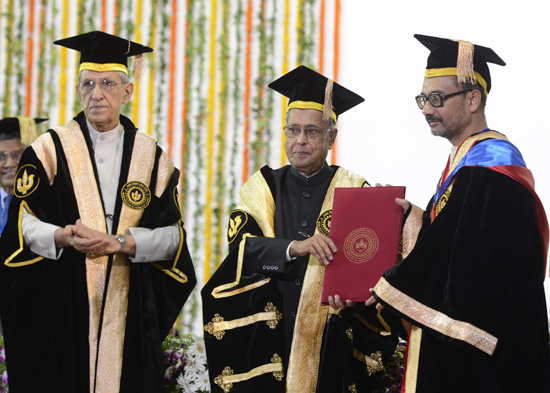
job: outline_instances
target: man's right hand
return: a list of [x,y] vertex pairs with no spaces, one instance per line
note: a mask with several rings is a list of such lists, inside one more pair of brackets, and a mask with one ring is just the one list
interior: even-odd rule
[[325,265],[328,265],[333,259],[333,253],[337,253],[337,249],[333,241],[327,236],[320,234],[313,235],[314,236],[301,241],[296,241],[291,244],[289,252],[291,257],[305,256],[310,254],[317,258],[321,262]]

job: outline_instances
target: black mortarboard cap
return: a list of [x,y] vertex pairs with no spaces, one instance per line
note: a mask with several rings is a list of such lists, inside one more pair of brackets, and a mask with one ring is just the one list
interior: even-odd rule
[[45,118],[16,117],[8,117],[0,120],[0,140],[17,139],[21,139],[23,144],[30,144],[37,138],[38,134],[36,129],[36,125],[49,119]]
[[325,119],[331,117],[336,121],[337,117],[342,113],[364,101],[362,97],[335,82],[303,65],[300,66],[275,80],[267,86],[272,89],[289,98],[287,111],[294,108],[299,109],[314,109],[322,111]]
[[487,63],[492,63],[504,66],[507,64],[490,48],[472,44],[466,41],[454,40],[423,35],[415,34],[414,37],[430,50],[430,54],[428,58],[425,77],[457,75],[459,82],[479,82],[485,89],[486,93],[489,93],[491,86],[491,79],[489,69]]
[[112,71],[120,71],[125,72],[128,76],[128,57],[142,55],[143,53],[152,52],[152,48],[100,31],[90,32],[67,38],[54,41],[54,44],[66,47],[81,52],[79,71],[88,70],[101,72]]

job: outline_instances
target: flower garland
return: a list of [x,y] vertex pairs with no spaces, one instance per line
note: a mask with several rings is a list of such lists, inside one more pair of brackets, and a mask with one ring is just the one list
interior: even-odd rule
[[245,58],[244,101],[243,107],[244,111],[244,135],[243,164],[243,173],[242,178],[244,182],[248,178],[249,156],[249,142],[250,122],[250,118],[249,114],[250,110],[250,103],[251,57],[252,22],[252,15],[253,5],[251,0],[248,0],[246,22],[246,43]]
[[213,159],[214,153],[214,114],[215,94],[216,72],[215,61],[217,13],[217,0],[211,0],[210,15],[210,26],[209,35],[210,39],[209,46],[208,94],[207,107],[207,126],[206,155],[206,197],[204,227],[204,273],[205,277],[210,277],[212,272],[212,268],[215,264],[211,257],[211,250],[212,217]]
[[235,54],[233,64],[233,122],[232,133],[230,137],[232,141],[229,167],[230,171],[229,190],[232,192],[229,195],[228,211],[232,211],[236,205],[236,201],[238,198],[238,188],[237,183],[239,179],[236,168],[237,166],[237,159],[239,151],[239,143],[240,137],[238,133],[242,123],[241,117],[242,111],[241,105],[242,99],[242,89],[241,91],[242,79],[241,73],[242,67],[242,33],[241,26],[243,26],[244,7],[243,0],[237,0],[237,3],[233,25],[237,27],[234,30],[235,36],[233,41],[236,43]]
[[[339,54],[340,34],[339,36],[340,28],[340,14],[341,8],[340,0],[335,0],[334,21],[334,38],[333,61],[333,79],[337,82],[339,75]],[[331,164],[334,165],[336,164],[337,153],[338,149],[337,148],[338,146],[337,139],[333,145],[331,156]]]
[[[283,21],[284,25],[283,32],[283,53],[282,74],[288,73],[289,69],[289,60],[288,56],[290,39],[289,38],[289,31],[290,9],[290,0],[285,0],[284,16]],[[286,116],[287,98],[282,96],[281,97],[281,131],[286,123]],[[285,136],[284,132],[281,132],[281,143],[280,165],[282,166],[286,164],[285,140],[286,136]]]
[[176,27],[177,13],[177,1],[172,1],[172,7],[171,11],[172,15],[170,19],[170,37],[169,74],[169,80],[167,118],[167,150],[169,155],[172,156],[172,152],[174,128],[174,111],[175,89],[175,72],[176,58],[175,51],[177,44],[177,31]]
[[[8,116],[10,111],[11,95],[11,82],[12,78],[13,66],[14,62],[7,61],[6,64],[5,76],[6,74],[5,83],[6,81],[5,90],[5,95],[4,100],[5,104],[3,112],[3,117]],[[14,2],[12,1],[8,1],[8,8],[5,17],[7,19],[6,32],[6,41],[10,41],[15,44],[15,41],[12,37],[13,31],[12,33],[15,16],[13,12]],[[6,59],[14,59],[14,51],[15,45],[6,45]]]
[[[142,93],[140,88],[141,82],[140,80],[134,80],[135,90],[138,94],[134,94],[133,98],[131,101],[131,109],[129,110],[131,113],[131,117],[139,126],[139,111],[141,100]],[[134,38],[135,42],[141,43],[142,41],[141,33],[142,21],[142,13],[143,13],[141,0],[135,3],[135,15],[133,19],[135,20],[134,29]]]
[[161,22],[159,31],[157,32],[158,36],[157,47],[158,47],[156,59],[157,59],[157,64],[156,73],[158,76],[158,81],[157,98],[154,112],[156,123],[154,136],[158,141],[162,141],[164,136],[166,114],[165,116],[165,95],[160,92],[166,91],[167,86],[167,61],[166,48],[168,40],[167,35],[169,30],[168,28],[170,19],[170,15],[168,9],[168,0],[161,0],[159,3],[161,10],[160,16]]
[[[67,65],[68,67],[67,55],[68,49],[64,47],[60,47],[59,74],[59,97],[58,101],[59,111],[59,122],[64,123],[66,119],[66,102],[67,98],[66,94],[67,90]],[[68,37],[69,26],[68,28],[69,20],[68,12],[69,10],[69,0],[63,0],[63,11],[61,27],[62,29],[61,37]]]
[[27,55],[25,81],[26,89],[26,93],[24,111],[25,116],[29,117],[30,116],[32,101],[32,71],[34,44],[34,25],[35,19],[34,15],[35,11],[34,6],[35,6],[34,1],[29,1],[28,31],[27,40]]
[[[24,58],[24,47],[23,43],[24,35],[24,9],[20,7],[16,7],[17,13],[20,13],[19,18],[17,14],[16,18],[18,17],[18,22],[16,25],[15,35],[14,39],[17,43],[14,50],[14,55],[16,59],[16,72],[16,86],[24,86],[25,63]],[[15,90],[15,97],[16,113],[24,113],[23,102],[23,96],[21,93],[25,88],[19,88]]]
[[[147,113],[151,115],[147,115],[147,124],[146,131],[149,136],[153,135],[154,116],[154,107],[155,103],[154,99],[155,85],[155,76],[156,66],[157,52],[155,51],[149,54],[149,67],[151,68],[151,72],[149,72],[148,89],[148,104]],[[158,11],[158,1],[152,1],[151,4],[150,29],[151,45],[156,47],[157,27],[156,18]]]
[[188,195],[188,184],[186,170],[189,167],[191,134],[192,130],[189,120],[190,112],[189,108],[191,91],[190,87],[193,74],[193,68],[191,59],[194,57],[194,31],[191,27],[193,19],[194,0],[186,0],[186,9],[184,41],[185,48],[184,59],[184,70],[182,114],[182,121],[181,160],[180,192],[182,215],[185,222],[187,217]]
[[218,40],[220,48],[217,62],[220,66],[220,73],[218,89],[218,113],[217,152],[215,172],[215,212],[212,223],[214,230],[213,255],[214,267],[217,267],[221,262],[226,250],[224,237],[225,231],[226,214],[225,205],[226,192],[225,169],[226,139],[226,134],[228,110],[227,104],[229,95],[229,69],[225,65],[229,64],[230,58],[229,38],[230,12],[228,3],[222,0],[221,23],[221,31]]

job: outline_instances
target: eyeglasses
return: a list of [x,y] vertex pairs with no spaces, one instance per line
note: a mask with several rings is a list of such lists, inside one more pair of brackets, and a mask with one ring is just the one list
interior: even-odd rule
[[303,130],[307,138],[314,140],[319,140],[323,138],[324,133],[331,131],[334,128],[330,128],[322,130],[316,127],[311,127],[303,128],[296,126],[287,126],[282,127],[287,137],[292,138],[296,138],[300,135]]
[[443,95],[437,92],[431,93],[427,96],[423,94],[419,95],[415,97],[416,102],[420,109],[422,110],[427,102],[429,101],[432,106],[436,108],[441,107],[446,99],[456,95],[471,91],[473,90],[471,89],[464,90],[455,92]]
[[24,149],[20,149],[22,150],[18,150],[10,152],[0,152],[0,163],[4,164],[8,161],[8,157],[11,157],[15,162],[19,162],[20,159],[23,153]]
[[78,85],[84,94],[90,93],[94,90],[96,85],[98,85],[102,91],[108,93],[113,92],[117,85],[124,85],[126,82],[117,83],[107,79],[97,82],[90,80],[86,80],[82,82]]

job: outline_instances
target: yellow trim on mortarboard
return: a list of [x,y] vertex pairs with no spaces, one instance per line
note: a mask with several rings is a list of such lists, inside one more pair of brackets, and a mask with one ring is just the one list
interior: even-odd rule
[[[448,67],[446,68],[442,68],[426,69],[425,76],[427,78],[442,76],[457,76],[457,67]],[[475,77],[477,82],[483,86],[486,95],[488,95],[487,88],[487,83],[483,77],[478,73],[474,71]]]
[[[290,109],[310,109],[317,110],[323,112],[324,107],[323,104],[317,103],[318,102],[304,101],[293,101],[288,105],[287,110],[287,114]],[[334,111],[331,111],[331,115],[332,119],[336,122],[337,120],[337,116]]]
[[79,73],[84,70],[89,70],[99,72],[119,71],[124,72],[128,76],[128,70],[126,66],[122,64],[118,63],[106,63],[104,64],[88,62],[80,63]]

